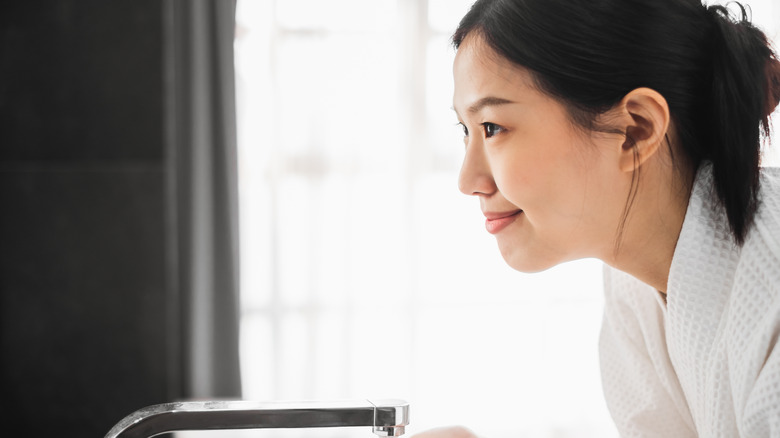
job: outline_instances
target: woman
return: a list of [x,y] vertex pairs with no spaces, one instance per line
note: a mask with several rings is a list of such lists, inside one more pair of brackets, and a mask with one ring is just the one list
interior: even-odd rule
[[[605,262],[606,301],[600,348],[603,385],[607,404],[622,437],[780,437],[780,171],[760,168],[761,131],[769,132],[769,116],[780,101],[780,66],[763,33],[749,23],[744,9],[737,4],[741,16],[733,17],[724,6],[703,6],[699,0],[478,0],[461,22],[452,40],[456,48],[454,108],[464,129],[465,156],[459,182],[461,192],[479,197],[488,232],[492,233],[507,264],[523,272],[544,270],[559,263],[585,257],[597,257]],[[425,432],[423,436],[471,436],[467,429],[453,428]]]

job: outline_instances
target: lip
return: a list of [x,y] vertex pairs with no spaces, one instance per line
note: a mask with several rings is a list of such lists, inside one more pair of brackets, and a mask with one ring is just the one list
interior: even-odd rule
[[486,219],[485,226],[487,231],[492,234],[496,234],[505,228],[517,219],[517,218],[523,211],[520,209],[502,212],[484,212]]

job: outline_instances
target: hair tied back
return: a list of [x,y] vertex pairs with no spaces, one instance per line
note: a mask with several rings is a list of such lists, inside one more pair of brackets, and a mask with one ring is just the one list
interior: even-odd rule
[[750,22],[748,11],[739,2],[730,2],[728,6],[737,5],[739,14],[736,18],[731,12],[734,8],[713,4],[706,9],[713,24],[710,51],[712,61],[709,112],[709,128],[704,136],[707,150],[702,158],[712,161],[716,192],[720,200],[726,208],[728,219],[737,242],[742,243],[752,222],[758,205],[760,149],[760,137],[761,129],[769,137],[770,129],[769,116],[777,105],[780,94],[780,65],[764,33]]
[[[780,103],[780,63],[770,41],[766,38],[765,34],[752,25],[752,11],[749,6],[745,6],[738,2],[734,1],[723,5],[716,5],[704,6],[717,31],[729,35],[730,31],[743,35],[748,45],[745,52],[747,54],[760,55],[757,57],[765,59],[762,74],[766,81],[758,81],[766,84],[761,97],[765,97],[762,122],[763,128],[768,131],[769,127],[767,118],[771,115]],[[739,12],[739,19],[734,18],[729,7],[735,5]],[[751,50],[750,43],[753,43],[755,50]]]

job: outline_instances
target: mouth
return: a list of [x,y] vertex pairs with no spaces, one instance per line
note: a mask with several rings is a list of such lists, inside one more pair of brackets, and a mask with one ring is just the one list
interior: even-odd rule
[[503,212],[485,212],[484,214],[486,218],[485,226],[487,231],[492,234],[496,234],[514,222],[523,212],[521,209]]

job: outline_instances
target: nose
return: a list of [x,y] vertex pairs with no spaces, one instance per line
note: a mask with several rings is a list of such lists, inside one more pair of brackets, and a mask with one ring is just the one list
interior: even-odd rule
[[466,152],[460,172],[458,184],[461,192],[467,195],[492,195],[497,189],[483,145],[478,140],[474,141],[467,140]]

